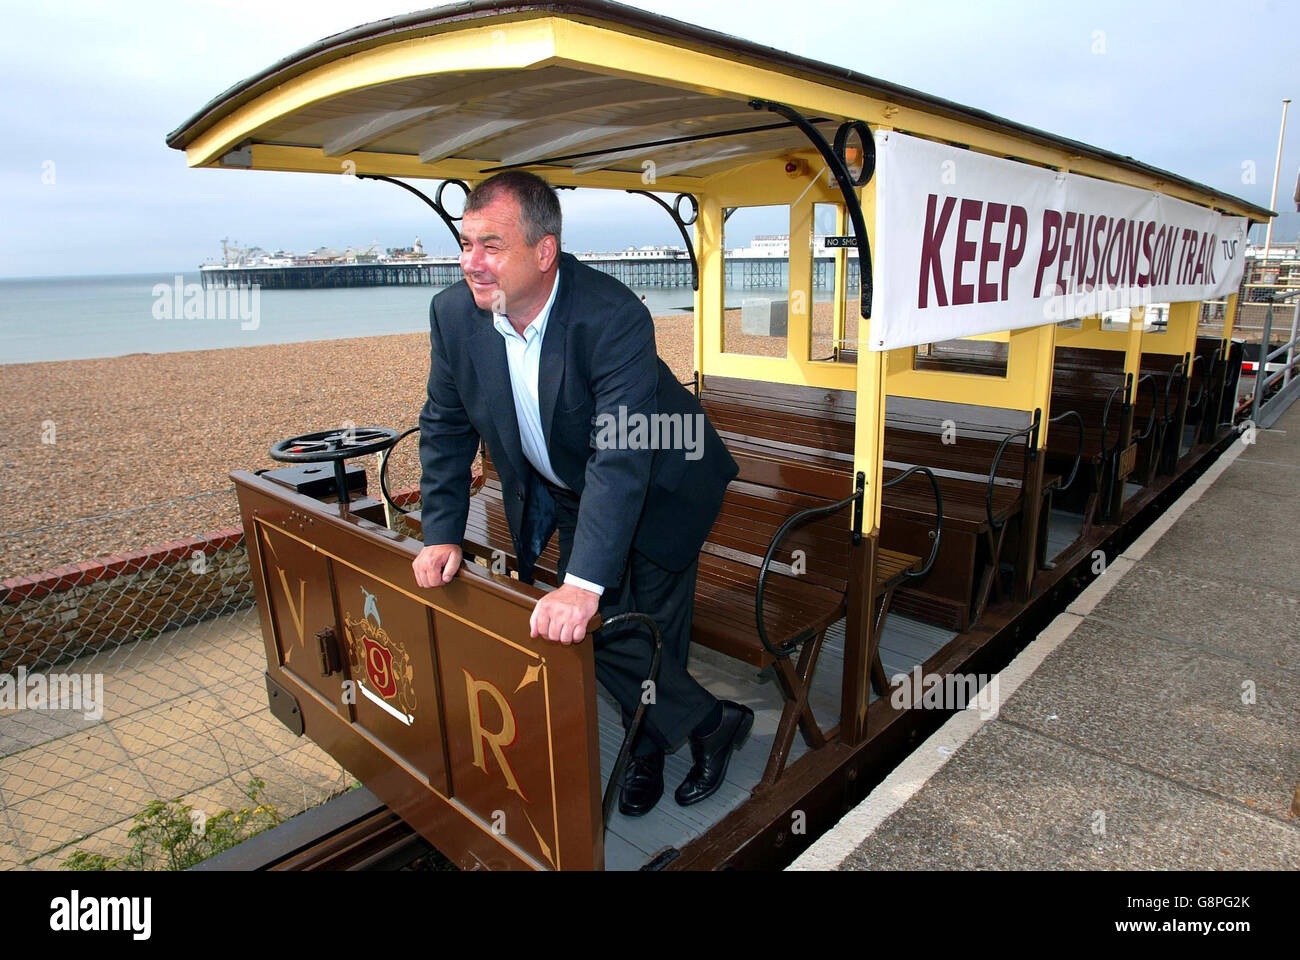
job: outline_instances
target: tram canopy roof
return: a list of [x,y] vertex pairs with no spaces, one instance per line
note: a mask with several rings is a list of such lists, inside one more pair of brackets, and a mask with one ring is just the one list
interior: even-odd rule
[[1274,216],[1268,209],[1132,159],[872,77],[605,0],[534,2],[472,0],[363,25],[312,44],[219,95],[166,137],[168,146],[185,151],[189,165],[476,180],[504,168],[524,167],[543,174],[554,185],[642,188],[646,161],[654,162],[655,190],[707,192],[709,178],[761,161],[810,149],[801,131],[776,114],[756,111],[749,104],[754,98],[787,104],[816,122],[828,140],[844,120],[858,120],[996,155],[1141,187],[1259,221]]

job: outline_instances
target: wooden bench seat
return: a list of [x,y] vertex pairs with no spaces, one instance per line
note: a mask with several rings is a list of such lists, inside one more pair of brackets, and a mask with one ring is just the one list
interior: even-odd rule
[[[1115,351],[1060,347],[1055,352],[1052,390],[1048,416],[1056,425],[1047,431],[1045,470],[1058,478],[1071,474],[1076,458],[1082,457],[1075,479],[1067,491],[1057,484],[1050,491],[1055,500],[1084,516],[1082,535],[1086,535],[1096,520],[1107,518],[1117,503],[1116,481],[1120,485],[1130,472],[1119,446],[1129,414],[1125,406],[1123,354]],[[986,375],[1003,375],[1006,368],[997,350],[1005,349],[1001,344],[962,341],[939,346],[929,356],[917,354],[916,368]],[[1082,452],[1078,427],[1071,412],[1083,420]]]
[[[944,504],[944,531],[951,531],[926,579],[899,588],[893,606],[923,620],[961,631],[976,623],[994,590],[1002,596],[997,571],[1002,559],[1005,533],[1014,527],[1022,508],[1021,488],[1026,468],[1026,443],[1008,445],[999,463],[989,511],[989,475],[1000,439],[1012,430],[966,430],[959,443],[944,443],[939,430],[938,404],[916,413],[927,404],[890,398],[895,415],[886,415],[884,479],[887,483],[913,465],[927,466],[937,473]],[[766,458],[767,480],[774,482],[786,463],[793,462],[839,472],[851,483],[855,437],[854,394],[844,391],[706,377],[702,380],[701,403],[730,449]],[[933,494],[926,477],[915,475],[883,492],[881,547],[907,554],[928,556],[935,527]],[[1014,562],[1021,563],[1018,550],[1010,552]],[[964,407],[969,416],[979,412]]]
[[[762,560],[779,528],[798,510],[837,503],[841,474],[810,464],[776,463],[779,459],[761,451],[734,451],[742,473],[727,489],[720,512],[698,559],[692,640],[762,669],[771,668],[786,701],[762,783],[773,783],[783,772],[796,729],[813,748],[823,746],[838,730],[822,731],[808,704],[808,690],[827,627],[845,616],[850,542],[850,509],[794,527],[785,538],[765,580],[763,614],[765,632],[773,649],[798,645],[798,661],[776,655],[760,640],[755,601]],[[464,546],[467,553],[506,570],[516,566],[498,478],[487,454],[483,456],[484,483],[471,501]],[[877,556],[874,619],[881,621],[894,589],[919,562],[917,557],[889,550]],[[557,540],[553,537],[534,567],[535,578],[556,585],[559,560]],[[869,650],[872,678],[879,691],[888,688],[876,643]],[[818,488],[822,493],[807,493],[782,485],[794,482]]]
[[1222,340],[1217,337],[1198,336],[1191,371],[1190,395],[1184,424],[1195,428],[1194,443],[1210,443],[1217,433],[1219,405],[1218,400],[1223,388],[1224,372],[1224,361],[1222,355]]

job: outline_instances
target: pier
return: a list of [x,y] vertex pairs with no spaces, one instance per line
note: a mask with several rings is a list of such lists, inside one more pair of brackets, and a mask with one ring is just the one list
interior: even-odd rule
[[[264,289],[320,289],[404,285],[443,287],[454,284],[463,277],[457,258],[430,258],[417,261],[267,265],[205,266],[200,271],[202,287],[222,289],[257,285]],[[689,257],[630,257],[620,254],[578,254],[578,259],[632,287],[690,288],[692,272]],[[726,285],[730,287],[786,289],[788,282],[788,259],[775,257],[729,257],[725,259]],[[818,257],[813,262],[813,289],[832,289],[834,285],[835,257]],[[856,258],[849,258],[848,289],[857,290]]]

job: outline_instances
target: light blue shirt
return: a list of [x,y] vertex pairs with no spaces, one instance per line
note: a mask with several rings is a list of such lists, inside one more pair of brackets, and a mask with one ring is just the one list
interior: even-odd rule
[[[504,339],[522,451],[532,466],[551,483],[569,489],[556,474],[551,464],[541,421],[538,386],[542,345],[549,316],[558,292],[559,274],[557,270],[551,293],[543,308],[525,329],[522,336],[514,329],[506,315],[493,313],[494,326]],[[564,581],[601,595],[604,587],[566,572]]]

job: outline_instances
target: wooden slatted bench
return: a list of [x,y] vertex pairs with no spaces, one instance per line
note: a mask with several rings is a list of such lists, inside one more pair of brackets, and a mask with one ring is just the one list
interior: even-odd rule
[[1159,474],[1167,475],[1174,472],[1179,457],[1188,408],[1188,385],[1187,362],[1184,357],[1165,354],[1144,353],[1141,360],[1141,376],[1153,378],[1154,391],[1145,389],[1139,391],[1135,409],[1135,421],[1146,423],[1155,403],[1154,435],[1150,444],[1140,444],[1135,472],[1147,485]]
[[[727,488],[720,513],[701,552],[697,573],[692,640],[762,669],[771,668],[786,701],[762,783],[772,784],[783,772],[796,729],[813,749],[837,735],[838,727],[822,731],[808,701],[809,688],[827,628],[845,616],[849,554],[849,509],[792,528],[766,578],[763,609],[766,632],[772,649],[799,646],[798,661],[776,655],[759,638],[755,601],[760,568],[776,531],[797,511],[835,504],[853,491],[843,472],[821,463],[792,461],[766,451],[735,445],[732,451],[742,472]],[[516,566],[498,475],[485,451],[483,458],[483,485],[471,500],[464,544],[465,551],[502,571]],[[894,591],[921,559],[889,550],[877,555],[873,623],[882,620]],[[560,556],[554,537],[535,565],[535,578],[555,586]],[[875,642],[869,650],[872,678],[879,692],[888,688]]]
[[[1126,459],[1118,449],[1126,411],[1124,405],[1125,379],[1122,354],[1114,351],[1058,347],[1055,354],[1049,417],[1053,423],[1073,422],[1069,429],[1050,429],[1047,436],[1045,470],[1057,477],[1078,477],[1071,484],[1058,483],[1049,487],[1053,498],[1061,505],[1083,516],[1081,536],[1086,536],[1098,519],[1108,516],[1118,467],[1120,485],[1132,471],[1133,450]],[[986,375],[1005,375],[1005,365],[997,351],[1001,344],[961,342],[941,347],[928,356],[917,354],[916,368]],[[1081,420],[1083,432],[1081,440],[1078,425]]]
[[1218,397],[1222,390],[1224,372],[1221,354],[1222,340],[1217,337],[1198,336],[1191,371],[1190,397],[1187,410],[1186,425],[1196,428],[1193,443],[1212,442],[1217,431],[1218,417]]
[[[944,542],[925,581],[900,586],[893,599],[894,610],[961,632],[976,624],[992,594],[1002,595],[997,571],[1022,509],[1021,488],[1025,477],[1027,443],[1007,445],[992,483],[989,476],[1001,438],[1025,426],[1007,412],[890,397],[886,415],[884,481],[889,482],[914,465],[934,469],[943,498]],[[707,377],[702,382],[701,403],[731,450],[767,450],[772,457],[791,457],[852,474],[855,395],[847,391]],[[915,475],[883,492],[881,547],[923,557],[930,552],[934,527],[934,497],[926,477]],[[965,420],[959,428],[960,443],[943,444],[942,421],[954,415]],[[1012,562],[1034,564],[1037,558],[1009,551]]]

